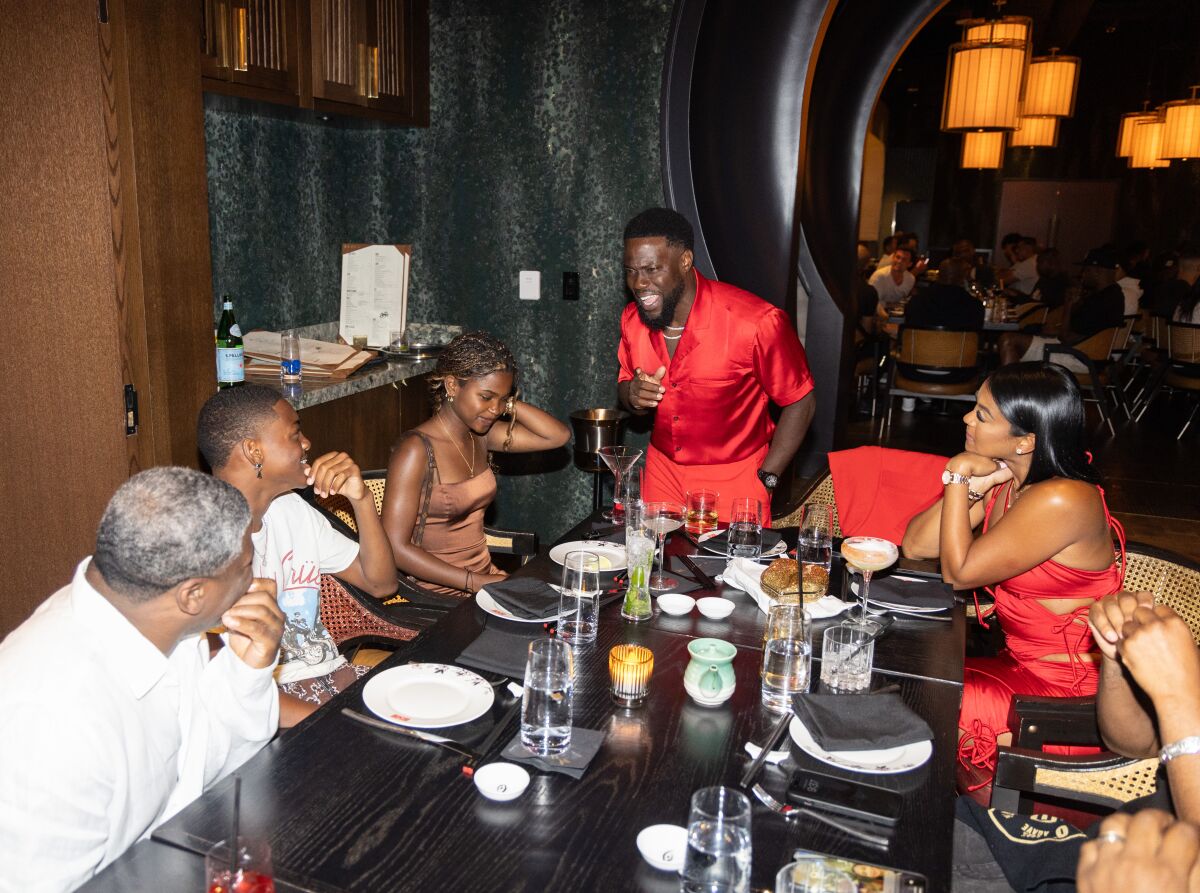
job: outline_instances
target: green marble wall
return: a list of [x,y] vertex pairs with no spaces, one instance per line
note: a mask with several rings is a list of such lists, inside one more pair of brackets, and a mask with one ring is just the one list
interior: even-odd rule
[[[210,98],[205,109],[215,296],[232,293],[244,328],[311,324],[337,318],[342,242],[393,242],[414,244],[409,318],[488,329],[510,345],[522,366],[521,384],[526,398],[565,419],[571,409],[615,404],[617,322],[624,300],[620,266],[620,228],[632,213],[663,200],[659,153],[659,96],[662,64],[672,5],[668,0],[433,0],[431,14],[431,126],[427,129],[375,128],[283,116],[267,107]],[[556,535],[590,507],[591,479],[572,467],[565,450],[548,471],[503,476],[495,523]],[[542,301],[518,302],[517,275],[522,268],[542,271]],[[561,300],[561,272],[578,271],[582,297],[575,304]]]

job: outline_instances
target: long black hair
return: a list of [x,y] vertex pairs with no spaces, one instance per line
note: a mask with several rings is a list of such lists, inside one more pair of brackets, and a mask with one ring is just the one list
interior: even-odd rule
[[1085,415],[1082,394],[1073,374],[1062,366],[1047,362],[1021,362],[1002,366],[986,382],[1000,412],[1010,425],[1012,436],[1035,435],[1036,441],[1029,474],[1025,482],[1030,485],[1056,476],[1098,484],[1099,476],[1091,464],[1084,445]]

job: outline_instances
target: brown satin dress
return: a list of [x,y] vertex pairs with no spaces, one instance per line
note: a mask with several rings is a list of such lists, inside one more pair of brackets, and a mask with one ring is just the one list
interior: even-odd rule
[[[497,481],[490,467],[485,466],[484,470],[472,478],[452,484],[443,484],[436,469],[437,482],[432,485],[428,513],[421,548],[447,563],[480,574],[501,573],[492,563],[484,532],[484,514],[497,493]],[[433,591],[448,593],[462,593],[461,589],[441,586],[423,581],[422,586]]]

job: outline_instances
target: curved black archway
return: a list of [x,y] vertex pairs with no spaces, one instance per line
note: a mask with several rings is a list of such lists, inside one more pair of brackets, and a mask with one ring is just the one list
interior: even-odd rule
[[795,0],[789,3],[746,4],[728,0],[677,0],[664,69],[662,108],[663,175],[667,201],[696,220],[699,237],[697,257],[703,271],[748,289],[794,313],[797,283],[808,296],[807,349],[817,387],[818,415],[801,455],[805,472],[822,463],[826,452],[837,447],[848,407],[850,335],[842,308],[849,310],[859,207],[863,148],[870,116],[884,81],[911,38],[946,0]]

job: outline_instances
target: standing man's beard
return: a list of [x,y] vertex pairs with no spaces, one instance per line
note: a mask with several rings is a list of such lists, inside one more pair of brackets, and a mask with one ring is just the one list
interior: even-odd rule
[[634,300],[640,319],[649,328],[653,330],[663,330],[673,323],[674,312],[683,294],[685,283],[681,280],[677,287],[663,296],[661,311],[658,317],[652,318],[647,315],[635,295]]

